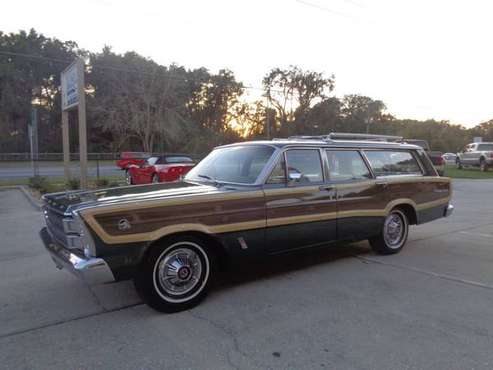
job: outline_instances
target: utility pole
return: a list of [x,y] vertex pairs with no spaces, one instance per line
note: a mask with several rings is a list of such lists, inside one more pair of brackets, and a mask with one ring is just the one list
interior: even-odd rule
[[28,127],[30,143],[31,159],[32,168],[33,172],[33,177],[39,176],[38,152],[39,151],[38,144],[38,119],[37,108],[33,106],[31,113],[31,120]]
[[77,69],[78,82],[77,84],[79,101],[78,110],[79,145],[80,176],[80,185],[81,189],[87,189],[88,182],[87,181],[87,136],[86,113],[85,91],[84,68],[84,63],[83,59],[79,59]]

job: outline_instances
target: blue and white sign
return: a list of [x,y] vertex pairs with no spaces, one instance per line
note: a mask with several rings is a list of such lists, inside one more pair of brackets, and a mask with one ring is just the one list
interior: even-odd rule
[[61,73],[61,79],[62,101],[62,110],[66,110],[71,108],[77,106],[79,102],[78,89],[78,61],[75,61]]

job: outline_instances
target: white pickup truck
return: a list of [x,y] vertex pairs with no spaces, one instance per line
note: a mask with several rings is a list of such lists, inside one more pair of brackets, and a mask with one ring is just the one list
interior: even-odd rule
[[479,167],[482,172],[486,171],[493,166],[493,142],[481,142],[479,143],[473,143],[466,145],[464,149],[459,153],[456,162],[457,168],[461,169],[464,166],[474,166]]

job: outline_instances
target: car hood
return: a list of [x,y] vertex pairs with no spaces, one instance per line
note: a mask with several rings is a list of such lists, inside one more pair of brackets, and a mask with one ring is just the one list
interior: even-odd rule
[[58,193],[47,194],[43,196],[44,203],[52,209],[62,213],[69,213],[78,209],[96,206],[117,204],[126,202],[168,198],[182,196],[190,196],[202,194],[217,193],[224,191],[215,186],[182,181],[178,182],[150,184],[149,185],[129,186],[89,191],[70,191]]

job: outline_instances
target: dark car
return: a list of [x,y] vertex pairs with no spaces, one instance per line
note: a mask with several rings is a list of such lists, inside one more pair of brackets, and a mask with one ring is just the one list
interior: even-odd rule
[[384,142],[333,140],[329,138],[300,139],[250,142],[218,147],[189,172],[182,181],[103,190],[48,194],[43,197],[46,227],[41,230],[41,236],[56,265],[68,269],[89,284],[107,283],[131,278],[144,301],[157,310],[172,312],[187,309],[199,303],[205,296],[219,266],[302,249],[327,245],[337,241],[369,240],[371,247],[379,254],[395,254],[405,246],[410,225],[422,224],[452,214],[450,178],[439,177],[423,149],[414,145]]
[[442,176],[444,175],[445,167],[445,160],[443,157],[443,153],[438,151],[432,151],[429,144],[426,140],[418,139],[404,139],[405,142],[411,144],[419,146],[423,148],[429,157],[432,163],[435,167],[439,175]]

